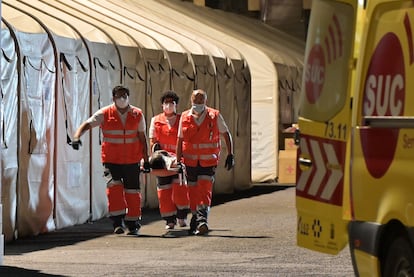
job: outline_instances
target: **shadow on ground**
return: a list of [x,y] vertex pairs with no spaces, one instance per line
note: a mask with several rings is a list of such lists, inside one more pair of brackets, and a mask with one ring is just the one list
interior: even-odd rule
[[229,202],[245,198],[250,198],[256,196],[275,192],[276,191],[284,190],[285,189],[290,187],[292,186],[284,186],[269,184],[271,185],[256,185],[249,189],[248,189],[241,191],[237,191],[231,194],[222,194],[214,195],[212,201],[212,206],[220,205]]
[[20,277],[34,277],[32,276],[39,277],[65,277],[62,275],[58,275],[48,274],[42,273],[36,270],[33,270],[16,267],[8,266],[0,266],[0,276]]
[[[30,252],[49,249],[61,246],[71,245],[74,244],[99,237],[105,236],[112,233],[112,224],[108,218],[104,218],[99,220],[65,228],[51,232],[30,237],[21,238],[11,242],[6,242],[4,254],[7,255],[19,255]],[[249,189],[241,191],[238,191],[232,194],[222,194],[214,195],[212,206],[220,205],[229,202],[245,198],[248,198],[270,193],[288,188],[287,186],[271,185],[256,185]],[[158,209],[143,209],[143,225],[156,221],[161,220],[160,214]],[[7,270],[0,266],[0,276],[3,276],[3,270]],[[13,268],[9,268],[11,275],[6,276],[21,276],[19,275],[13,275],[12,273]],[[27,272],[28,275],[21,275],[24,276],[33,276],[32,272]],[[51,275],[33,275],[36,276],[53,276]],[[175,234],[180,236],[183,234]]]

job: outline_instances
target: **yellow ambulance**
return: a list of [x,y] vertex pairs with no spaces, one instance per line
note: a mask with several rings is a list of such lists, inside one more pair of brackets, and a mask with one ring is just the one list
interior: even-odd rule
[[299,131],[296,138],[299,147],[296,192],[297,226],[297,244],[308,249],[331,254],[336,254],[349,244],[354,269],[357,276],[414,276],[414,1],[354,0],[313,0],[308,31],[301,99],[299,106]]

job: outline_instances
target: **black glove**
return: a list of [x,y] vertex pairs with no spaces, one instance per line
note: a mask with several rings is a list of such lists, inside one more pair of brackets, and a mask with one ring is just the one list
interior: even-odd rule
[[147,160],[145,163],[144,161],[143,168],[143,173],[150,173],[150,164]]
[[234,166],[235,162],[234,161],[234,156],[233,154],[229,154],[229,156],[228,154],[225,162],[225,167],[227,170],[231,170]]
[[73,140],[71,143],[71,145],[74,150],[79,150],[79,148],[82,144],[81,140],[77,139],[79,140]]

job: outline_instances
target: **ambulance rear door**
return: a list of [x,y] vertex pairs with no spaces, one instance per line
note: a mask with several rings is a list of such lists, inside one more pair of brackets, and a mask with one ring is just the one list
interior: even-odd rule
[[297,223],[297,244],[302,247],[326,253],[337,254],[348,243],[347,229],[349,206],[349,193],[347,183],[349,142],[352,102],[351,94],[354,65],[354,51],[357,11],[357,1],[347,1],[313,0],[305,56],[305,67],[299,111],[299,123],[300,133],[296,193]]

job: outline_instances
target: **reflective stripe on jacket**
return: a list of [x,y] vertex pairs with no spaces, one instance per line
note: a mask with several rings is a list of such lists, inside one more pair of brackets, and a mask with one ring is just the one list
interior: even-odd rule
[[154,137],[156,141],[158,141],[162,149],[172,153],[176,153],[176,148],[178,128],[180,118],[180,114],[176,114],[176,120],[173,126],[170,127],[168,124],[168,121],[164,113],[162,113],[155,116],[154,121]]
[[206,116],[200,126],[197,125],[189,110],[184,112],[182,115],[182,130],[183,134],[182,155],[186,166],[197,166],[198,162],[202,167],[217,166],[220,150],[220,144],[219,129],[217,123],[217,119],[219,115],[219,111],[208,107],[206,107]]
[[143,146],[138,137],[138,127],[142,116],[142,111],[138,108],[131,106],[127,113],[128,113],[124,127],[115,105],[110,105],[103,111],[104,115],[104,120],[101,126],[103,137],[101,156],[103,162],[119,164],[131,164],[140,162],[143,156]]

